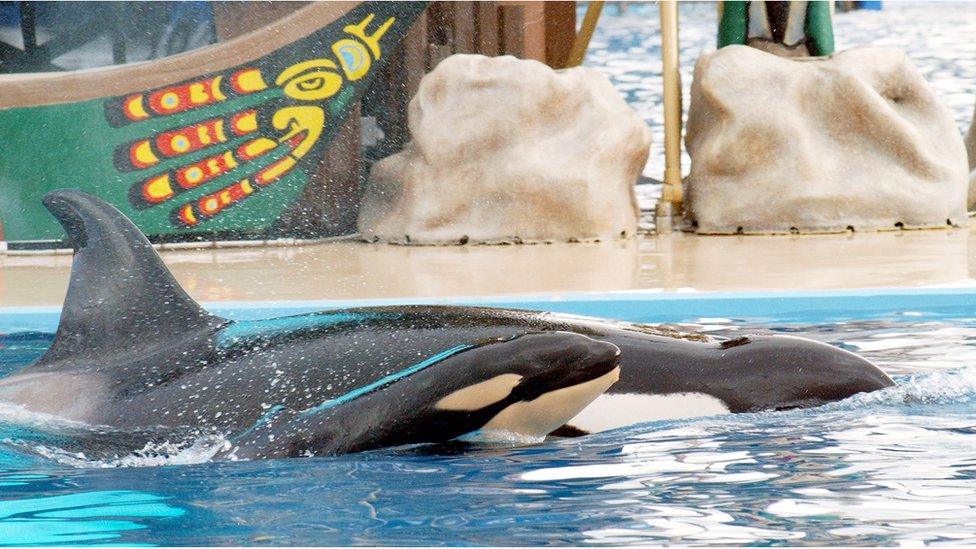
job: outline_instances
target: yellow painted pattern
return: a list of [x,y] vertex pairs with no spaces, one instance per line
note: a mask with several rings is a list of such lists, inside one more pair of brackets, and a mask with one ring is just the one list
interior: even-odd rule
[[[276,135],[262,126],[258,114],[260,107],[251,107],[231,115],[158,134],[153,139],[133,142],[128,155],[133,167],[143,169],[160,163],[157,153],[168,159],[213,147],[239,137],[254,133],[256,137],[233,148],[213,152],[206,158],[172,168],[164,174],[143,180],[141,192],[150,207],[163,202],[186,190],[204,187],[210,180],[247,166],[262,156],[273,154],[276,158],[261,162],[265,167],[234,183],[180,205],[174,213],[186,226],[192,226],[212,217],[289,173],[319,143],[326,128],[327,113],[324,102],[338,94],[347,83],[365,78],[381,56],[380,40],[397,20],[391,16],[370,33],[369,28],[376,18],[375,14],[369,14],[355,24],[343,27],[345,35],[321,50],[321,57],[303,60],[288,66],[273,77],[274,84],[290,102],[278,106],[269,119]],[[150,108],[157,114],[169,115],[226,100],[228,95],[235,96],[267,90],[269,81],[259,68],[245,68],[231,74],[218,75],[172,88],[164,88],[152,94],[142,94],[126,99],[123,105],[129,120],[151,118]],[[150,106],[145,104],[153,96]]]
[[290,156],[287,156],[270,165],[258,174],[259,183],[267,183],[272,181],[283,175],[292,169],[296,163],[296,160]]
[[125,109],[129,114],[131,118],[139,120],[149,118],[150,115],[145,111],[143,104],[143,99],[142,95],[136,95],[128,99],[125,104]]
[[134,156],[138,162],[145,166],[153,165],[159,162],[158,157],[153,152],[149,140],[143,140],[137,144],[137,145],[134,149]]
[[336,94],[342,86],[343,78],[336,72],[338,67],[333,61],[326,59],[313,59],[290,66],[280,73],[276,80],[276,85],[281,86],[285,94],[293,99],[310,101],[326,99]]
[[256,112],[252,112],[244,116],[237,118],[235,123],[236,131],[241,134],[253,132],[257,129],[257,116]]
[[265,83],[259,69],[250,69],[239,74],[236,81],[239,88],[245,92],[254,92],[263,90],[267,88],[267,84]]
[[174,192],[169,178],[169,174],[164,174],[149,181],[144,187],[146,198],[153,202],[159,202],[167,199],[174,195]]

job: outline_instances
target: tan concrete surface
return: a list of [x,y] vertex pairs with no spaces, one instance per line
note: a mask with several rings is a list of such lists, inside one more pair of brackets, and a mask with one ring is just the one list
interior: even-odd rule
[[[164,260],[191,295],[200,301],[237,301],[445,297],[546,292],[644,290],[755,291],[976,285],[975,229],[771,237],[743,236],[650,235],[626,242],[504,246],[406,247],[345,241],[300,246],[163,251]],[[0,255],[0,307],[60,305],[67,287],[71,261],[68,255]]]

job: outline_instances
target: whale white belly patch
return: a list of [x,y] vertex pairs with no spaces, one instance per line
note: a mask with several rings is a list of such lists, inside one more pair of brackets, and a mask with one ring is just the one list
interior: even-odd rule
[[654,395],[634,393],[629,394],[602,394],[566,424],[590,433],[598,432],[644,422],[662,420],[698,417],[729,413],[728,407],[718,398],[702,393],[679,393]]
[[564,424],[566,418],[571,417],[608,388],[619,379],[619,365],[609,372],[599,377],[578,384],[565,387],[545,393],[530,401],[520,401],[508,406],[496,415],[482,427],[482,431],[502,431],[527,436],[544,436]]

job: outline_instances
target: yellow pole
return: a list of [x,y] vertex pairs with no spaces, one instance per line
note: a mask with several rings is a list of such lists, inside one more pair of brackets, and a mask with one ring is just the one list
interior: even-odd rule
[[590,1],[587,6],[587,9],[579,32],[576,36],[566,62],[565,67],[574,67],[582,64],[587,49],[602,10],[604,1]]
[[678,20],[677,5],[674,0],[661,0],[659,4],[661,25],[664,97],[665,153],[665,170],[661,201],[672,205],[672,215],[679,214],[683,197],[681,179],[681,128],[682,122],[681,89],[678,50]]

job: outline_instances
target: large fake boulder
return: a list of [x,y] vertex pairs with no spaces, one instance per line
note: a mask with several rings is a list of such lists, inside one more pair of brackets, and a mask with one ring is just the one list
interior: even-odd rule
[[366,240],[416,244],[439,244],[584,240],[628,237],[635,233],[639,214],[633,186],[647,159],[651,133],[637,114],[631,110],[604,76],[586,67],[555,71],[542,63],[506,56],[454,55],[444,60],[424,78],[408,109],[411,140],[402,151],[373,165],[358,220],[359,231]]
[[903,52],[893,48],[864,47],[848,50],[826,58],[786,59],[744,46],[730,46],[702,56],[696,64],[685,144],[693,162],[687,181],[687,212],[700,233],[734,233],[823,232],[965,225],[968,177],[965,145],[951,116]]

